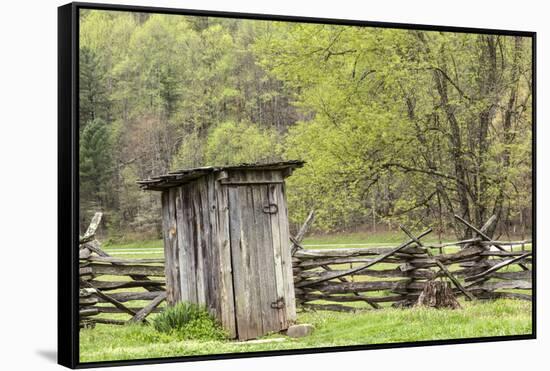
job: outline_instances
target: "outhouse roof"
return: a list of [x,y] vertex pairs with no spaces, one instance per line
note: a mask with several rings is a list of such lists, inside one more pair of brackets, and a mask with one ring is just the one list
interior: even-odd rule
[[293,169],[302,167],[305,162],[298,160],[285,161],[269,163],[245,163],[237,165],[200,167],[173,171],[163,175],[155,176],[137,182],[141,189],[146,190],[152,190],[161,191],[165,189],[178,186],[192,181],[211,173],[227,170],[276,170]]

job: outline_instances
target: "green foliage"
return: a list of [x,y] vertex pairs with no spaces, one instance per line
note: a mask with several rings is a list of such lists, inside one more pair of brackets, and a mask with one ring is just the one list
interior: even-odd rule
[[[291,128],[285,147],[287,158],[295,158],[297,154],[310,161],[291,181],[293,220],[298,221],[304,217],[307,208],[315,206],[319,209],[319,221],[324,229],[344,227],[381,215],[389,222],[394,220],[418,226],[443,219],[452,220],[452,214],[458,213],[480,225],[493,213],[502,218],[521,197],[512,194],[519,184],[526,185],[529,171],[518,173],[519,163],[529,163],[529,134],[519,139],[514,130],[530,131],[530,118],[519,102],[530,103],[530,79],[521,73],[530,73],[529,42],[521,38],[365,28],[281,23],[274,27],[275,31],[260,38],[255,46],[260,64],[288,86],[298,90],[297,104],[313,117]],[[511,155],[519,162],[512,166]],[[449,227],[440,223],[440,230]]]
[[208,340],[220,340],[225,339],[226,335],[219,325],[206,309],[196,304],[183,302],[166,309],[160,314],[154,318],[153,323],[154,328],[159,332],[175,334],[178,338],[185,339]]
[[300,224],[311,208],[318,210],[316,226],[328,232],[367,225],[404,223],[417,229],[429,224],[444,234],[464,232],[451,223],[452,214],[460,214],[479,226],[493,213],[508,225],[528,230],[531,200],[531,45],[529,39],[520,37],[433,32],[167,15],[83,10],[80,23],[81,70],[80,83],[81,130],[96,118],[107,122],[111,132],[111,171],[101,187],[94,186],[89,164],[84,164],[85,185],[81,190],[83,206],[98,199],[109,214],[113,233],[122,238],[136,232],[158,231],[159,198],[142,195],[133,188],[134,181],[176,169],[212,165],[284,159],[306,159],[307,165],[289,178],[288,194],[290,218]]
[[89,200],[95,201],[100,205],[104,205],[108,197],[107,190],[111,180],[112,170],[112,150],[110,133],[109,128],[105,121],[99,119],[95,119],[86,125],[80,137],[80,152],[79,156],[80,164],[79,169],[81,194],[92,196]]
[[192,133],[188,134],[183,138],[178,150],[172,161],[172,169],[174,170],[198,167],[205,163],[204,157],[205,157],[204,151],[206,139],[200,137],[199,131],[193,131]]
[[261,162],[267,162],[272,161],[278,158],[277,151],[277,134],[274,130],[268,129],[262,129],[253,124],[229,122],[226,122],[213,129],[208,137],[206,145],[206,159],[207,163],[219,165]]

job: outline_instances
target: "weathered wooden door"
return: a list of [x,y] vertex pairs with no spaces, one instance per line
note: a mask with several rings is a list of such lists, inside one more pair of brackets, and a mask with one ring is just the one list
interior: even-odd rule
[[295,320],[295,303],[290,256],[287,213],[282,178],[280,180],[270,172],[248,173],[240,177],[233,175],[230,181],[226,183],[228,193],[231,255],[237,335],[239,339],[252,339],[270,332],[277,332],[287,328],[291,322]]

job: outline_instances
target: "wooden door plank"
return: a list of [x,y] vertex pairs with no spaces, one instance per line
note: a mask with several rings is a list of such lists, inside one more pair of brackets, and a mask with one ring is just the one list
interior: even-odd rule
[[207,254],[208,263],[206,268],[207,276],[209,280],[209,289],[207,298],[208,308],[211,314],[221,321],[220,293],[220,277],[221,273],[219,268],[220,266],[220,250],[217,237],[218,229],[217,225],[218,221],[216,204],[215,179],[213,174],[209,174],[206,178],[207,207],[206,214],[207,212],[210,231]]
[[[270,214],[270,219],[272,231],[272,239],[274,256],[275,278],[277,297],[276,299],[285,298],[285,286],[286,288],[285,279],[283,273],[283,263],[281,245],[281,238],[279,222],[278,211],[277,214]],[[279,324],[279,329],[284,329],[287,323],[287,314],[285,308],[278,308]],[[268,199],[270,203],[277,203],[276,186],[273,184],[268,186]]]
[[221,318],[222,324],[229,334],[231,338],[237,337],[236,320],[233,283],[233,272],[231,254],[228,193],[228,188],[215,181],[215,187],[217,218],[217,249],[219,250],[220,258],[218,267],[220,274],[220,284],[219,289]]
[[284,285],[286,317],[287,321],[284,328],[288,327],[291,322],[296,322],[296,309],[293,277],[292,268],[290,239],[288,215],[285,193],[284,194],[285,184],[274,184],[276,200],[276,202],[279,207],[277,215],[279,222],[280,244],[282,267],[282,272]]
[[202,212],[200,188],[198,182],[194,182],[193,185],[194,190],[193,205],[195,216],[195,239],[194,243],[195,253],[195,278],[197,298],[197,303],[201,305],[205,305],[205,286],[203,270],[203,238],[204,230],[202,224]]
[[197,257],[196,248],[197,234],[195,218],[196,220],[196,211],[194,206],[195,192],[195,188],[193,183],[186,184],[187,192],[186,204],[188,211],[188,220],[189,234],[187,238],[187,253],[188,265],[186,266],[188,273],[189,301],[193,303],[197,303],[197,282],[196,277]]
[[238,189],[241,197],[242,219],[242,233],[248,243],[246,244],[248,259],[246,259],[246,267],[249,282],[248,293],[249,301],[250,305],[248,330],[249,338],[255,338],[264,334],[263,331],[260,284],[260,275],[259,262],[262,258],[261,253],[261,246],[259,245],[258,238],[262,231],[261,229],[262,225],[258,223],[254,216],[254,208],[258,206],[254,204],[253,189],[254,185],[240,186]]
[[175,236],[175,228],[172,228],[170,214],[170,199],[169,190],[167,190],[162,192],[161,200],[162,204],[163,232],[164,246],[165,264],[164,266],[167,285],[166,292],[167,290],[167,301],[170,305],[174,305],[174,300],[173,289],[174,285],[172,272],[174,268],[174,262],[172,258],[172,249],[175,248],[175,244],[173,236]]
[[180,271],[179,260],[178,229],[176,208],[177,206],[179,191],[177,188],[170,188],[170,201],[169,205],[170,209],[170,215],[172,228],[171,233],[174,231],[175,234],[172,236],[173,242],[173,246],[170,252],[172,263],[173,266],[171,270],[173,287],[172,293],[174,302],[177,302],[181,300],[181,294],[179,274]]
[[189,270],[189,261],[188,257],[189,243],[189,211],[187,206],[189,197],[185,185],[178,188],[178,199],[176,212],[176,216],[179,232],[177,237],[178,239],[178,246],[179,250],[177,254],[179,265],[179,272],[180,300],[188,302],[190,301]]
[[238,186],[228,186],[227,190],[228,194],[229,209],[231,252],[232,262],[236,320],[237,334],[239,339],[249,339],[248,328],[250,306],[247,295],[249,278],[247,274],[245,262],[247,258],[246,251],[246,242],[243,238],[242,230],[241,209],[239,206],[240,202]]
[[255,202],[254,212],[256,219],[261,227],[261,232],[258,236],[258,245],[261,255],[258,261],[260,293],[261,313],[263,328],[265,332],[276,332],[280,331],[279,315],[277,309],[272,308],[270,304],[278,300],[275,276],[274,256],[270,215],[263,212],[263,205],[268,204],[268,188],[264,185],[254,187],[253,194]]

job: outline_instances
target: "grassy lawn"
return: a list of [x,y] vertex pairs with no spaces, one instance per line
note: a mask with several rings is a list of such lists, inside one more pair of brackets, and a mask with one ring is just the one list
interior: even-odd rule
[[352,314],[321,311],[315,312],[303,312],[298,314],[298,322],[314,324],[315,330],[311,336],[299,339],[292,339],[280,334],[269,335],[264,338],[282,338],[286,340],[262,343],[227,341],[180,341],[174,336],[158,332],[151,326],[143,325],[121,326],[98,325],[95,329],[81,330],[80,335],[81,362],[85,362],[210,354],[322,347],[448,339],[525,334],[531,333],[531,302],[512,300],[499,300],[491,302],[462,303],[463,309],[457,310],[442,310],[418,308],[410,309],[401,309],[367,310]]

